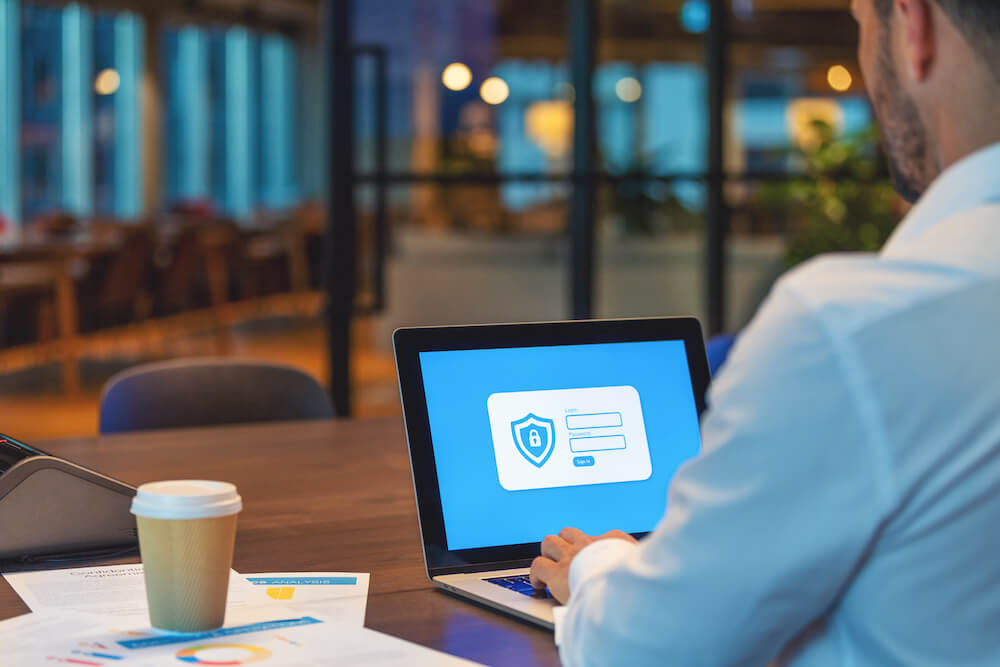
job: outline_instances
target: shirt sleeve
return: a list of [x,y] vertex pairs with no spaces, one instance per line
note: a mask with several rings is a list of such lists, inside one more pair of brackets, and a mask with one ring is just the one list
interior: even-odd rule
[[634,548],[599,541],[583,550],[571,566],[571,597],[562,626],[561,655],[564,665],[766,665],[793,639],[832,606],[863,558],[886,512],[890,481],[868,388],[848,346],[836,340],[793,288],[782,282],[738,341],[723,372],[712,384],[702,425],[703,454],[681,467],[670,485],[666,514],[654,532]]

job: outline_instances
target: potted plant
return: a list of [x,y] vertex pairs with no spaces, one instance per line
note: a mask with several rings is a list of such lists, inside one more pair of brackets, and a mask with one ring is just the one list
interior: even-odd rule
[[878,147],[877,129],[873,127],[859,133],[837,137],[833,127],[822,121],[814,120],[815,139],[804,148],[789,150],[794,163],[801,165],[804,174],[802,178],[780,182],[768,183],[760,187],[753,200],[756,208],[772,215],[783,215],[787,223],[786,265],[793,266],[819,254],[841,251],[878,251],[887,240],[900,218],[899,201],[892,187],[884,157]]

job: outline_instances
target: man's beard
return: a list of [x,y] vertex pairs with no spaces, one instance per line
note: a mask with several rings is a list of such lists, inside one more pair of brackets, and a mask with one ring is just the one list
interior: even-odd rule
[[884,146],[895,189],[903,199],[914,204],[923,194],[934,179],[928,158],[927,133],[913,100],[903,92],[890,55],[889,34],[887,28],[882,40],[877,61],[878,78],[873,90],[872,101],[882,132]]

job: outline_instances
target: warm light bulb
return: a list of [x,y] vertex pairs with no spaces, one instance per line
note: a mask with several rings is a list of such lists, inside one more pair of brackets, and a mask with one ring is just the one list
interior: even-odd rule
[[115,93],[120,87],[120,76],[116,70],[109,68],[101,71],[98,75],[95,81],[95,90],[98,95],[110,95]]
[[568,153],[571,147],[574,122],[574,114],[572,104],[565,100],[546,100],[533,103],[525,110],[525,128],[528,135],[550,158],[556,160],[564,158]]
[[853,83],[853,77],[847,68],[841,65],[833,65],[828,71],[827,80],[832,89],[839,92],[844,92],[850,89]]
[[469,68],[464,64],[459,62],[455,62],[448,65],[442,72],[442,82],[446,88],[455,91],[460,91],[466,89],[470,84],[472,80],[472,74]]
[[640,82],[635,77],[624,77],[617,82],[615,86],[615,91],[618,98],[623,101],[629,103],[635,102],[641,97],[642,91]]
[[489,104],[494,105],[500,104],[508,98],[509,94],[509,88],[507,84],[503,79],[494,76],[486,79],[482,84],[480,88],[480,94],[483,100]]

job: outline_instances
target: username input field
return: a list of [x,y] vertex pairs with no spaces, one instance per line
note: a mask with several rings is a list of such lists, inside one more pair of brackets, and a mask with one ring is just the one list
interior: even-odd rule
[[571,452],[576,453],[626,449],[626,440],[624,435],[610,435],[608,436],[599,436],[570,438],[569,442]]
[[620,412],[607,412],[605,413],[575,414],[566,416],[566,422],[568,430],[583,430],[588,429],[622,427],[622,416]]

